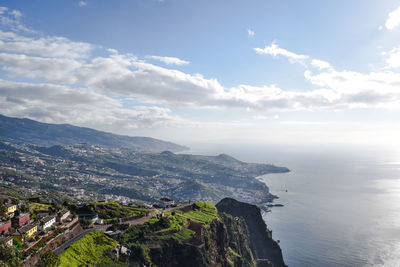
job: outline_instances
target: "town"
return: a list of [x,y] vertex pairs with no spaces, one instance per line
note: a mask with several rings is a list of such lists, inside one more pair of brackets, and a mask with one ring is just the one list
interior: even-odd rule
[[[21,253],[23,261],[23,266],[31,266],[37,263],[41,256],[47,251],[51,251],[58,255],[64,251],[72,244],[93,231],[96,230],[104,233],[111,238],[116,238],[120,234],[131,226],[144,223],[154,216],[162,212],[167,208],[180,207],[185,206],[185,203],[176,204],[173,200],[165,197],[152,205],[143,206],[129,205],[123,205],[117,201],[107,202],[93,202],[78,206],[75,204],[64,203],[64,205],[49,203],[41,203],[39,198],[19,199],[4,196],[0,196],[0,244],[15,248]],[[130,255],[129,249],[118,244],[113,249],[118,258],[125,259]]]

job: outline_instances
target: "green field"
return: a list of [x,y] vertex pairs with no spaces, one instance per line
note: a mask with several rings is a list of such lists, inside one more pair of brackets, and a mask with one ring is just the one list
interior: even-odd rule
[[102,233],[96,230],[88,234],[78,241],[74,243],[66,250],[60,254],[60,263],[59,267],[68,267],[89,266],[93,266],[99,259],[105,251],[115,248],[118,243],[114,240],[109,238]]
[[87,207],[98,214],[99,218],[107,220],[111,220],[116,219],[133,216],[139,215],[142,216],[147,216],[145,215],[153,210],[150,209],[137,207],[125,206],[121,205],[117,202],[115,201],[111,201],[113,202],[93,202],[88,204]]
[[151,219],[145,224],[136,226],[126,232],[122,238],[122,243],[129,245],[146,243],[148,241],[173,239],[179,241],[184,241],[190,239],[195,233],[194,231],[184,228],[185,223],[189,220],[195,221],[201,223],[205,227],[207,227],[211,221],[218,219],[217,210],[213,203],[201,202],[196,202],[194,205],[194,210],[189,212],[183,213],[178,210],[165,212],[163,217],[158,216]]
[[206,225],[218,218],[217,214],[217,210],[214,204],[212,203],[204,202],[200,201],[195,203],[195,206],[199,207],[198,208],[197,210],[192,211],[182,214],[183,217],[203,224]]
[[31,202],[33,203],[29,203],[29,208],[30,212],[37,211],[48,211],[51,206],[52,208],[52,205],[48,204],[39,203]]

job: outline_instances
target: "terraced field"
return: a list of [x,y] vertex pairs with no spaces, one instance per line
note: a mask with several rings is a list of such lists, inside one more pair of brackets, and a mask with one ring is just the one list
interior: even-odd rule
[[182,214],[182,217],[201,223],[205,225],[209,224],[210,222],[218,218],[217,214],[217,210],[214,204],[212,203],[204,202],[200,201],[195,203],[195,207],[197,207],[197,210],[195,210]]
[[96,230],[88,234],[78,241],[74,243],[66,250],[60,254],[60,262],[59,267],[68,267],[89,266],[93,266],[98,261],[105,251],[115,248],[117,244],[115,240],[109,238],[102,233]]

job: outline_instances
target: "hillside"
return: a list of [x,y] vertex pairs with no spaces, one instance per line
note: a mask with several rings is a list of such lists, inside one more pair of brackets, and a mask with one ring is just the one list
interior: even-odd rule
[[233,197],[242,201],[260,204],[271,200],[275,197],[270,194],[267,186],[254,177],[270,173],[287,172],[288,168],[280,167],[269,164],[259,164],[242,162],[227,155],[209,156],[182,154],[175,154],[171,152],[149,153],[117,148],[107,148],[86,144],[82,144],[67,146],[58,145],[47,147],[21,143],[17,145],[13,143],[0,141],[0,179],[6,179],[9,186],[16,185],[20,188],[26,187],[25,191],[50,189],[87,201],[102,200],[104,195],[113,195],[111,198],[126,197],[128,202],[137,200],[151,202],[162,196],[168,196],[178,201],[189,200],[203,200],[215,202],[225,197]]
[[43,123],[28,119],[13,118],[0,115],[0,139],[6,140],[12,142],[17,142],[30,143],[43,146],[64,145],[71,145],[83,143],[111,148],[124,148],[136,151],[157,152],[168,150],[175,152],[186,150],[189,148],[177,144],[147,137],[135,137],[118,135],[83,127],[79,127],[67,124],[53,124]]
[[[130,262],[130,266],[148,266],[169,267],[182,266],[221,267],[225,266],[272,267],[285,267],[279,246],[271,237],[268,229],[264,226],[263,230],[257,232],[258,239],[268,245],[260,249],[252,237],[254,229],[247,219],[247,213],[248,203],[237,202],[233,208],[238,208],[239,212],[235,217],[219,209],[212,203],[196,202],[189,208],[166,212],[161,216],[155,217],[145,224],[131,228],[117,241],[130,248],[133,252]],[[260,210],[256,211],[255,223],[259,224],[258,219],[261,215]],[[223,206],[228,205],[225,199],[221,201]]]

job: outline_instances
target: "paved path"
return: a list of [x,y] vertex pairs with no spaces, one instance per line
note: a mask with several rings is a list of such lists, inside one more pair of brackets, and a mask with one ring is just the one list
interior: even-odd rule
[[62,253],[64,251],[73,243],[79,240],[85,235],[93,231],[94,229],[92,228],[91,228],[84,230],[84,231],[75,237],[62,244],[62,245],[53,251],[54,253],[58,255]]
[[[94,230],[98,230],[102,232],[105,232],[107,228],[111,226],[111,224],[107,225],[94,225],[94,227],[85,230],[77,236],[73,238],[66,242],[56,249],[55,248],[54,253],[58,255],[62,253],[64,251],[73,243],[79,240],[85,235],[93,231]],[[127,223],[131,225],[131,226],[143,224],[150,220],[152,218],[157,214],[164,212],[171,211],[183,208],[192,205],[192,203],[184,205],[170,208],[169,208],[162,210],[157,210],[151,215],[137,219],[134,219],[130,221],[126,221],[123,223]]]

